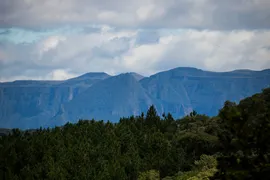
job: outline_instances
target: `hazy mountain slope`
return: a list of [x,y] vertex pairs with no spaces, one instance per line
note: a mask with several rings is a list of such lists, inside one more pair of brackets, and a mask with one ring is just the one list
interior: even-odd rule
[[145,77],[137,73],[133,72],[131,73],[130,73],[135,79],[139,81]]
[[103,72],[94,72],[92,73],[87,73],[81,76],[69,79],[65,81],[61,84],[61,86],[65,85],[80,86],[86,86],[88,87],[95,83],[99,81],[107,78],[111,76]]
[[209,115],[215,115],[226,100],[237,101],[243,98],[251,95],[255,93],[260,92],[262,88],[268,87],[270,84],[270,70],[259,71],[241,70],[221,73],[204,71],[193,68],[178,68],[168,71],[159,73],[148,78],[141,79],[141,83],[146,90],[162,103],[165,112],[172,112],[175,117],[181,116],[193,110]]
[[65,104],[62,110],[63,112],[58,115],[57,119],[76,121],[79,119],[91,119],[93,118],[98,119],[115,121],[119,120],[119,117],[134,115],[139,115],[142,111],[146,111],[151,104],[156,104],[158,108],[160,106],[156,100],[151,98],[151,97],[145,90],[134,76],[130,72],[125,74],[121,74],[117,76],[112,77],[100,82],[89,88],[71,101]]
[[76,78],[64,81],[18,81],[0,84],[0,127],[4,127],[8,128],[13,127],[33,128],[42,125],[57,113],[62,104],[71,100],[75,97],[93,84],[110,76],[104,73],[102,74],[91,74],[91,73],[87,75],[88,79],[84,76]]
[[128,73],[110,77],[110,76],[104,73],[88,73],[81,76],[64,81],[19,81],[4,83],[0,83],[0,128],[9,128],[13,127],[28,128],[36,128],[42,126],[48,126],[61,125],[69,121],[74,122],[81,118],[86,119],[101,119],[105,120],[118,121],[120,117],[134,115],[138,115],[142,112],[146,111],[151,104],[156,105],[159,114],[171,112],[175,118],[181,117],[193,110],[209,115],[216,115],[218,111],[226,100],[237,101],[258,92],[263,88],[269,87],[270,83],[270,70],[257,71],[241,70],[220,73],[205,71],[193,68],[178,68],[167,71],[161,72],[146,78],[136,73]]

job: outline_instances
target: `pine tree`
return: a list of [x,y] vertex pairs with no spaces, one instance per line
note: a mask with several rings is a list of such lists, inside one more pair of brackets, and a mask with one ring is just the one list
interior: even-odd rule
[[156,126],[157,128],[160,124],[159,125],[160,121],[160,117],[159,117],[155,108],[154,105],[151,105],[147,112],[146,119],[145,118],[146,124],[147,125],[151,127]]

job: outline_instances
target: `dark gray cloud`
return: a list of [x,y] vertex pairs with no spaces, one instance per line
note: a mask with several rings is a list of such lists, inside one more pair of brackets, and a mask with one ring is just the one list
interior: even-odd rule
[[266,0],[176,0],[169,0],[165,1],[161,0],[130,0],[126,1],[114,0],[45,0],[0,0],[0,27],[48,28],[65,25],[84,24],[105,24],[118,27],[165,28],[185,28],[208,29],[221,29],[225,30],[238,29],[270,29],[270,1]]
[[227,0],[225,1],[219,0],[215,1],[213,1],[213,5],[215,9],[212,15],[213,20],[215,23],[214,27],[224,29],[236,29],[240,28],[245,29],[269,29],[270,27],[270,1],[266,0]]

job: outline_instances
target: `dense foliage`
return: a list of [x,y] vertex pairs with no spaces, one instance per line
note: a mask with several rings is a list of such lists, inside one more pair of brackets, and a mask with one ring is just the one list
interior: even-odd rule
[[238,104],[227,101],[217,117],[210,117],[198,114],[194,111],[184,118],[176,120],[169,114],[163,114],[160,118],[152,105],[146,115],[142,114],[137,117],[122,118],[119,122],[114,124],[109,122],[90,120],[81,120],[76,124],[69,123],[62,127],[57,127],[50,129],[41,129],[34,131],[21,131],[15,128],[10,135],[0,137],[0,179],[10,179],[14,180],[21,179],[74,179],[78,180],[91,179],[99,180],[120,179],[129,179],[150,180],[161,179],[168,180],[201,179],[267,179],[270,172],[270,121],[269,117],[270,109],[270,89],[266,89],[261,93],[243,100]]

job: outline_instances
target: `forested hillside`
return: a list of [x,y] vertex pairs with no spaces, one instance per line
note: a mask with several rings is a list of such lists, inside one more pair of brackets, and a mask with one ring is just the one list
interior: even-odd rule
[[113,179],[150,180],[160,179],[169,180],[202,179],[268,179],[270,171],[270,87],[259,93],[243,100],[238,104],[226,101],[218,116],[210,117],[193,112],[181,119],[174,119],[170,113],[158,116],[154,106],[150,107],[147,114],[134,117],[122,118],[118,123],[90,120],[81,120],[75,124],[68,123],[63,126],[50,129],[41,129],[34,131],[21,131],[15,128],[10,135],[0,136],[0,179],[9,179],[13,180],[22,179],[71,179],[82,180],[86,179],[105,180]]

